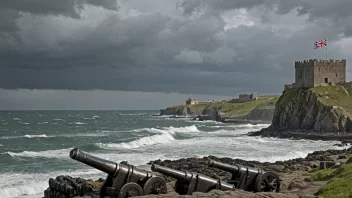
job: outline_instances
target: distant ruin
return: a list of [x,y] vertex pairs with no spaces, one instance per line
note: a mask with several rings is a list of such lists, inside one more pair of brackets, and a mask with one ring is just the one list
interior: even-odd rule
[[257,100],[259,99],[259,94],[255,94],[253,93],[251,94],[240,94],[239,97],[239,102],[247,102]]
[[295,63],[295,83],[289,85],[285,85],[285,89],[288,88],[311,88],[319,86],[323,86],[334,85],[342,84],[346,82],[346,59],[340,60],[335,60],[331,59],[329,60],[325,60],[309,59],[311,60],[297,61]]
[[198,104],[198,101],[194,100],[196,99],[188,98],[190,99],[186,100],[186,105],[191,105]]

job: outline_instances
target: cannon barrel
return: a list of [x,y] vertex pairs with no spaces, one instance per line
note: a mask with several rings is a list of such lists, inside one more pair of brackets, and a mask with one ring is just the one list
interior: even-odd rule
[[236,165],[232,165],[226,164],[212,160],[209,161],[209,166],[212,167],[218,168],[224,171],[230,172],[233,173],[237,173],[240,169],[240,167]]
[[153,171],[159,172],[163,174],[174,178],[178,180],[189,182],[191,181],[193,174],[190,172],[186,171],[182,171],[176,170],[162,166],[156,165],[158,164],[153,164],[151,168],[152,172]]
[[119,169],[119,164],[103,159],[90,155],[84,152],[79,150],[78,148],[75,148],[71,150],[69,155],[71,159],[73,159],[83,163],[87,165],[95,168],[108,174],[109,175],[116,176]]

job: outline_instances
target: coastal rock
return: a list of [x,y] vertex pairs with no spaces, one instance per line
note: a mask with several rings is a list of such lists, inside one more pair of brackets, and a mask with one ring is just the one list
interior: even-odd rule
[[178,108],[171,108],[161,109],[160,111],[160,115],[170,115],[185,116],[189,115],[190,111],[190,108],[184,107],[180,107]]
[[247,114],[248,115],[238,117],[239,119],[256,120],[267,121],[271,121],[274,115],[274,109],[254,109]]
[[268,130],[275,131],[284,131],[297,130],[304,131],[327,132],[344,132],[352,130],[351,118],[347,116],[348,114],[344,109],[340,107],[323,104],[316,93],[309,89],[298,88],[296,89],[291,89],[285,90],[283,94],[276,103],[272,124]]

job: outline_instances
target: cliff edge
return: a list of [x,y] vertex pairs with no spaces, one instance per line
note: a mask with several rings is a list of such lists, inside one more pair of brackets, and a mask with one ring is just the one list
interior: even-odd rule
[[324,86],[322,87],[317,87],[309,89],[299,88],[286,89],[276,103],[272,124],[266,131],[288,131],[292,130],[301,131],[328,132],[352,132],[352,86]]

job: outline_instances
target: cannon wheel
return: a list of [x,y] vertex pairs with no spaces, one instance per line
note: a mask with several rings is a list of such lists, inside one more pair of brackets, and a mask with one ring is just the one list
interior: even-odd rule
[[145,195],[154,194],[166,194],[167,192],[166,182],[163,178],[158,176],[154,176],[154,177],[149,178],[146,182],[143,188],[144,192]]
[[280,183],[279,176],[276,174],[272,172],[265,172],[265,173],[260,175],[256,178],[255,187],[255,191],[258,192],[279,192],[280,190]]
[[118,198],[124,198],[138,196],[142,196],[144,195],[143,190],[137,183],[131,182],[129,183],[128,183],[123,186],[122,187],[120,191],[119,190]]

